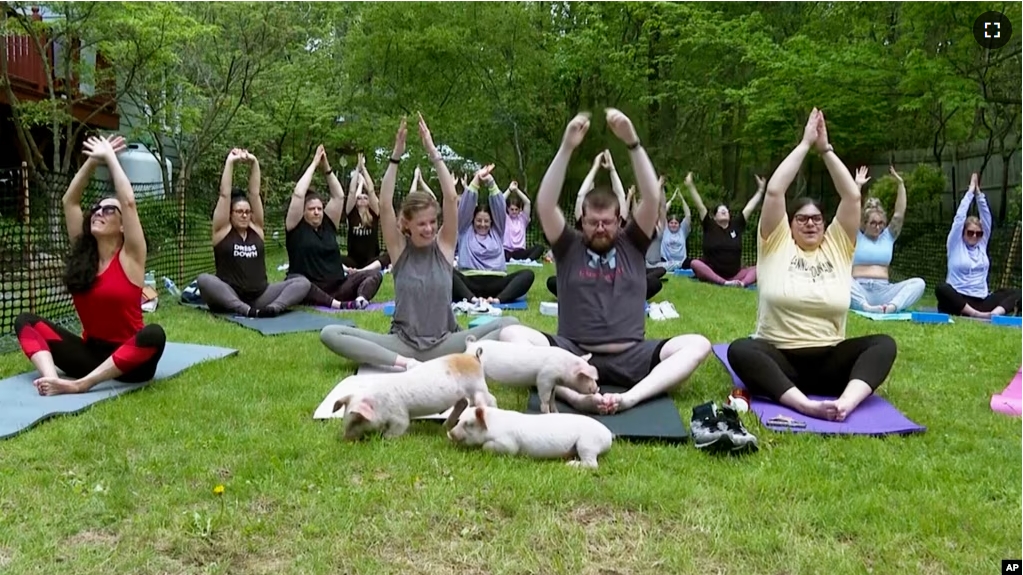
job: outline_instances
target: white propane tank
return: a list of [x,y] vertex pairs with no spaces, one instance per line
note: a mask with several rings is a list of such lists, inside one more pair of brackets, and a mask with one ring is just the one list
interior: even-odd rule
[[[133,143],[127,145],[126,149],[118,154],[118,159],[123,169],[134,189],[137,200],[146,199],[163,199],[170,191],[164,189],[161,170],[166,170],[168,184],[172,186],[172,165],[170,159],[165,159],[163,168],[154,155],[144,144]],[[111,178],[106,166],[100,166],[96,171],[94,178],[109,182]]]

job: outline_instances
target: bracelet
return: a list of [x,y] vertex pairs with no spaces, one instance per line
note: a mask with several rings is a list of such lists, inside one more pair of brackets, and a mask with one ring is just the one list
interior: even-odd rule
[[827,154],[828,153],[834,153],[834,148],[830,143],[826,148],[821,154],[822,156]]
[[389,162],[396,165],[400,164],[400,159],[396,159],[392,157],[390,159],[389,157]]
[[627,145],[627,149],[631,151],[635,150],[640,147],[641,143],[638,139],[634,144]]
[[329,175],[333,174],[333,172],[332,168],[328,168],[326,172],[325,171],[325,176],[329,176]]

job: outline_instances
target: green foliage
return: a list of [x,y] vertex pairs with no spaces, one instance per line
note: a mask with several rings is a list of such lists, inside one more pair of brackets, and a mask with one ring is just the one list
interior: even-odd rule
[[[918,164],[912,172],[901,174],[905,182],[907,201],[907,218],[912,218],[916,220],[924,220],[938,209],[948,185],[944,172],[935,166],[927,164]],[[897,195],[898,183],[893,176],[887,174],[872,181],[868,193],[870,197],[878,198],[889,217],[893,213]]]

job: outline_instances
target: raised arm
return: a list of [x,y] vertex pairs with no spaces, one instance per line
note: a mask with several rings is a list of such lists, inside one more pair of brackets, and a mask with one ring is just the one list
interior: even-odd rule
[[767,184],[759,222],[760,238],[766,240],[771,234],[786,218],[786,201],[785,196],[788,188],[795,178],[813,143],[817,138],[817,128],[820,112],[814,107],[805,127],[801,142],[781,163],[772,175]]
[[491,233],[496,235],[499,241],[503,241],[507,219],[506,202],[505,198],[492,175],[488,175],[486,182],[490,191],[489,200],[489,204],[492,222],[491,225]]
[[225,161],[220,184],[218,199],[213,213],[212,224],[212,242],[215,246],[225,237],[230,230],[230,202],[233,184],[233,165],[242,158],[242,151],[234,147],[229,153]]
[[622,216],[627,218],[631,212],[631,206],[627,203],[624,187],[614,164],[613,159],[609,150],[605,150],[606,166],[609,171],[612,189],[618,199],[620,212]]
[[449,171],[434,143],[427,125],[421,114],[419,114],[419,131],[421,140],[430,160],[433,165],[438,177],[443,197],[443,214],[444,222],[440,230],[438,241],[441,249],[448,261],[453,262],[457,243],[458,219],[458,198],[453,177]]
[[690,208],[683,195],[676,189],[675,193],[679,198],[682,204],[683,214],[683,223],[687,225],[691,226],[691,212]]
[[147,252],[147,246],[132,186],[116,155],[120,151],[124,149],[123,139],[116,137],[112,139],[91,137],[85,142],[84,147],[87,154],[105,162],[112,179],[116,197],[121,206],[121,218],[124,237],[124,242],[121,254],[122,265],[126,264],[126,272],[133,283],[140,285],[144,277]]
[[325,157],[325,151],[322,145],[317,148],[312,161],[303,175],[297,182],[290,200],[285,223],[286,231],[291,231],[302,221],[305,205],[305,198],[312,181],[315,171]]
[[582,216],[582,208],[586,196],[594,187],[594,183],[597,172],[602,165],[606,166],[607,159],[606,158],[607,150],[599,154],[595,158],[592,166],[579,189],[574,208],[574,218],[578,221]]
[[744,219],[748,222],[750,217],[763,197],[766,185],[766,180],[758,175],[754,175],[758,185],[756,193],[754,195],[743,208],[742,212]]
[[840,202],[836,212],[835,219],[850,238],[851,242],[855,244],[858,236],[862,214],[862,206],[860,190],[853,176],[834,151],[828,140],[825,118],[822,112],[819,117],[815,147],[822,157],[835,185],[837,191],[840,196]]
[[990,209],[986,199],[986,195],[981,190],[979,184],[979,176],[975,173],[972,177],[978,179],[975,189],[976,191],[975,195],[977,204],[979,217],[982,229],[984,235],[981,239],[981,244],[986,246],[991,237],[993,229],[993,221]]
[[522,212],[525,216],[527,223],[531,217],[531,201],[528,196],[522,190],[518,188],[517,182],[513,181],[511,184],[510,190],[512,190],[516,193],[523,203]]
[[356,205],[357,195],[364,185],[362,182],[362,176],[358,169],[352,170],[349,186],[349,192],[345,202],[345,214],[349,214],[355,209]]
[[393,261],[397,261],[405,247],[405,238],[399,227],[398,221],[395,213],[393,199],[397,176],[397,172],[401,157],[405,151],[407,131],[405,118],[402,118],[396,136],[394,147],[386,170],[381,183],[380,204],[380,228],[388,254]]
[[89,155],[74,177],[62,198],[62,203],[65,219],[65,223],[69,238],[73,242],[83,233],[84,215],[81,205],[81,198],[84,191],[101,161]]
[[252,211],[251,216],[250,223],[254,226],[254,230],[260,237],[264,237],[265,216],[263,204],[261,198],[261,169],[257,158],[246,150],[243,150],[244,156],[244,161],[250,163],[250,172],[248,184],[248,192],[247,196]]
[[898,185],[897,192],[897,196],[893,213],[888,226],[888,230],[893,239],[897,239],[903,227],[907,203],[907,194],[905,184],[903,178],[895,171],[894,167],[890,166],[890,173],[897,181]]
[[366,168],[364,155],[359,154],[359,169],[363,185],[368,198],[368,207],[373,213],[379,215],[380,203],[376,193],[375,186],[372,177]]
[[[564,216],[558,205],[559,194],[564,184],[568,164],[574,151],[582,141],[589,127],[589,114],[579,113],[568,124],[561,144],[542,180],[537,195],[537,214],[546,238],[551,245],[555,244],[564,232],[566,224]],[[589,189],[580,189],[580,197],[584,198]],[[578,217],[581,217],[582,204],[578,203]],[[599,167],[599,157],[594,167]],[[595,169],[591,170],[595,175]]]
[[627,116],[617,109],[609,108],[607,112],[607,124],[614,134],[625,143],[630,152],[630,158],[641,198],[639,205],[634,214],[633,219],[649,239],[652,237],[656,227],[658,216],[661,206],[661,189],[656,172],[645,150],[642,146],[637,133],[631,121]]
[[336,228],[340,228],[341,217],[344,212],[345,196],[343,186],[336,174],[332,169],[325,154],[321,166],[324,170],[326,177],[330,198],[324,208],[324,215],[331,220]]
[[465,233],[472,227],[475,210],[478,204],[478,191],[482,181],[483,176],[486,172],[486,166],[477,171],[469,185],[465,189],[459,202],[457,211],[458,222],[457,231],[459,236]]
[[692,174],[692,172],[689,172],[684,180],[684,184],[688,190],[693,200],[693,204],[697,209],[697,213],[701,221],[707,216],[707,210],[695,186]]

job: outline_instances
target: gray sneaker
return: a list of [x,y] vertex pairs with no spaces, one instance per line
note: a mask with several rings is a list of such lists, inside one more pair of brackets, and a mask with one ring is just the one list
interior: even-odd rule
[[729,453],[738,454],[758,451],[758,439],[746,430],[734,409],[727,407],[719,408],[713,401],[694,407],[691,427],[694,444],[697,449],[705,450],[715,453]]

